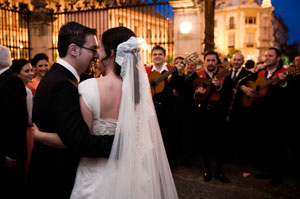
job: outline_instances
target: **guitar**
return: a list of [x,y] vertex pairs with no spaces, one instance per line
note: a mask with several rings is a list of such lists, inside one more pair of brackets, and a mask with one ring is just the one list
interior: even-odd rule
[[[202,95],[198,94],[197,96],[197,100],[202,101],[206,100],[207,99],[211,96],[212,92],[211,89],[212,79],[203,78],[199,77],[200,78],[195,79],[193,83],[193,86],[194,90],[195,90],[200,87],[202,87],[206,89],[206,90],[205,94]],[[231,74],[231,70],[225,69],[223,70],[214,76],[214,77],[218,79],[218,80]]]
[[[264,97],[269,90],[269,88],[268,86],[275,82],[279,80],[279,77],[277,76],[273,78],[268,80],[263,76],[261,77],[260,77],[255,81],[248,81],[244,84],[247,86],[251,88],[255,91],[255,93],[252,97],[245,95],[245,94],[241,96],[241,103],[244,107],[248,107],[254,102],[256,98],[259,98]],[[284,74],[289,75],[295,76],[300,74],[300,67],[296,67],[295,65],[295,67],[291,67],[287,70],[283,72]]]
[[[162,74],[156,71],[151,72],[148,77],[150,83],[152,96],[155,94],[161,93],[163,90],[165,86],[165,82],[163,80],[165,79],[171,74],[176,71],[177,71],[177,69],[174,65],[174,67]],[[199,53],[195,52],[186,57],[183,61],[183,63],[184,65],[189,62],[195,62],[198,58],[198,54]]]

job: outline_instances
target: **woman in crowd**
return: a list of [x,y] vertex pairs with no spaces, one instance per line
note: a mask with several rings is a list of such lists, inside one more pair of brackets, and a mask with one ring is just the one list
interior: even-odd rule
[[31,91],[32,90],[27,87],[28,83],[32,82],[33,76],[34,75],[33,70],[31,64],[28,60],[22,59],[17,59],[19,60],[14,60],[12,65],[11,68],[19,77],[24,83],[26,90],[27,95],[26,99],[28,115],[28,125],[26,138],[27,150],[27,157],[25,165],[25,171],[26,169],[25,177],[26,177],[29,165],[31,153],[33,145],[33,139],[31,129],[32,131],[32,116],[33,96]]
[[40,81],[45,75],[48,72],[49,68],[49,60],[47,55],[43,53],[40,53],[35,55],[32,61],[32,64],[35,69],[35,76],[32,80],[32,82],[29,82],[28,87],[32,90],[32,94],[34,95],[38,85]]

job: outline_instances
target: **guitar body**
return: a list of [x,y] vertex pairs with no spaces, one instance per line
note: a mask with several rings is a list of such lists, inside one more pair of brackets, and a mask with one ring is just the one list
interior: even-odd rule
[[155,71],[154,71],[150,73],[148,77],[149,79],[151,90],[151,92],[152,96],[157,93],[158,93],[162,92],[165,86],[165,82],[164,81],[160,81],[157,85],[155,81],[155,80],[159,78],[162,75],[159,72]]
[[[152,96],[155,94],[161,93],[163,90],[165,86],[165,82],[163,80],[165,79],[174,72],[178,70],[177,69],[176,67],[172,67],[167,68],[169,69],[168,71],[162,74],[156,71],[151,72],[148,76],[150,84]],[[186,57],[183,61],[184,65],[185,65],[186,62],[192,62],[196,61],[198,57],[198,53],[196,52],[194,52]]]
[[246,95],[242,95],[241,98],[241,102],[244,107],[248,107],[254,102],[256,98],[264,97],[269,90],[269,88],[267,87],[261,89],[260,86],[263,83],[267,81],[267,79],[263,76],[261,77],[260,77],[255,81],[247,81],[245,85],[251,88],[256,91],[256,94],[252,97],[250,97]]
[[[196,98],[200,101],[204,101],[211,97],[214,93],[214,91],[216,90],[212,89],[212,79],[204,78],[203,79],[204,75],[200,75],[198,74],[200,77],[194,80],[193,85],[194,90],[195,90],[200,87],[202,87],[206,89],[206,90],[205,94],[201,95],[197,93]],[[220,80],[225,77],[231,74],[231,71],[227,70],[228,69],[222,70],[223,69],[218,69],[218,74],[217,74],[213,77],[219,80]]]
[[[276,83],[279,79],[278,75],[270,79],[267,80],[264,76],[259,77],[256,81],[250,81],[246,82],[246,85],[256,91],[256,94],[252,97],[251,97],[244,95],[241,96],[241,103],[244,107],[248,107],[253,103],[256,98],[264,97],[270,90],[268,86],[269,85]],[[284,69],[280,69],[282,70],[278,72],[280,73],[284,73],[286,75],[290,75],[295,76],[300,74],[300,67],[290,67],[286,70]]]
[[209,98],[210,95],[212,94],[211,89],[211,81],[210,79],[202,78],[198,78],[193,81],[193,86],[194,90],[195,90],[200,87],[202,87],[206,89],[205,95],[204,93],[203,95],[197,94],[197,100],[202,101],[203,101]]

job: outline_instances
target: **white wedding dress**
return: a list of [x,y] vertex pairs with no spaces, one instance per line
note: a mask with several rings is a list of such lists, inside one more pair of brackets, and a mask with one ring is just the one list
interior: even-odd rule
[[[86,158],[82,157],[77,170],[75,184],[72,193],[71,198],[74,199],[101,198],[101,193],[99,193],[99,188],[96,182],[102,181],[104,169],[107,163],[108,158]],[[79,84],[79,92],[88,108],[92,111],[93,115],[93,121],[92,125],[91,134],[98,135],[114,135],[117,125],[117,121],[112,119],[104,119],[100,118],[100,113],[101,109],[100,104],[100,95],[96,79],[92,78],[85,81]]]
[[165,151],[157,118],[151,94],[148,77],[143,64],[141,60],[140,49],[144,42],[136,37],[132,37],[127,41],[118,45],[116,56],[116,61],[121,67],[121,76],[123,80],[122,87],[122,95],[119,113],[117,122],[109,119],[99,118],[101,109],[100,105],[99,90],[95,79],[90,79],[83,82],[79,85],[79,91],[88,107],[93,113],[94,116],[91,133],[99,135],[110,135],[114,134],[114,140],[110,155],[108,159],[98,158],[81,158],[77,173],[75,184],[71,197],[73,199],[178,199],[176,189]]

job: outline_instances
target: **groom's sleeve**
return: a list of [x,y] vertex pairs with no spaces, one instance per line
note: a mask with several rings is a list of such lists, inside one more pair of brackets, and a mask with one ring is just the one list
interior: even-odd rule
[[57,132],[59,136],[68,149],[77,154],[81,156],[90,157],[108,157],[110,153],[114,137],[106,135],[104,136],[99,136],[91,135],[87,126],[82,116],[80,108],[79,97],[78,90],[76,86],[70,82],[65,81],[56,85],[53,89],[51,99],[53,99],[52,105],[57,117],[54,118],[55,124],[58,128]]

